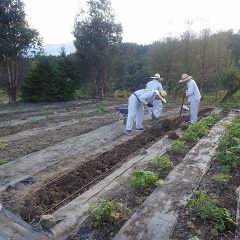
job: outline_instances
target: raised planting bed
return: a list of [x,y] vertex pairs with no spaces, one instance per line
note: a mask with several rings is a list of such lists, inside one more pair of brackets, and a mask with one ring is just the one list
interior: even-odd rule
[[[81,224],[81,226],[71,234],[69,235],[68,239],[112,239],[119,230],[123,224],[127,221],[134,212],[142,209],[141,205],[144,201],[149,195],[153,189],[144,189],[143,191],[138,189],[134,189],[129,183],[130,182],[126,182],[120,186],[118,186],[114,192],[108,194],[107,199],[117,201],[124,203],[127,207],[131,209],[128,213],[123,216],[119,221],[104,221],[101,226],[95,226],[95,222],[94,217],[87,218],[85,222]],[[129,227],[127,230],[128,239],[152,239],[152,237],[144,238],[139,237],[142,233],[141,231],[146,231],[144,224],[147,225],[148,220],[147,215],[148,216],[147,212],[140,216],[137,220],[141,219],[144,223],[140,226],[141,229],[139,232],[140,235],[137,235],[136,231],[140,230],[140,229],[135,229],[135,231]],[[171,167],[167,169],[163,168],[159,171],[155,171],[160,178],[165,178],[168,173],[171,169]],[[179,162],[181,162],[185,154],[171,158],[173,166],[178,165]],[[150,165],[141,167],[146,170],[150,170],[154,171],[154,168]],[[166,156],[173,155],[173,154],[170,150],[165,153],[161,153]],[[188,152],[194,144],[192,143],[188,145]],[[152,202],[149,204],[152,206],[156,205],[156,203]],[[162,205],[158,200],[157,204],[161,204],[157,208],[161,207]],[[154,239],[163,239],[158,236]],[[125,234],[124,237],[118,239],[125,239]],[[158,227],[156,231],[159,231],[159,225]],[[170,131],[169,134],[174,135]],[[146,221],[143,220],[146,216]],[[171,190],[174,191],[174,189]]]
[[[104,153],[81,165],[76,169],[65,174],[56,179],[52,179],[48,184],[36,191],[34,191],[23,199],[16,203],[6,205],[15,212],[20,214],[25,221],[34,222],[38,221],[41,215],[45,213],[53,213],[56,209],[70,201],[90,187],[89,183],[94,184],[114,170],[113,166],[119,167],[119,164],[123,163],[125,159],[135,152],[144,147],[151,145],[163,136],[164,136],[166,132],[177,128],[176,122],[176,118],[172,119],[167,119],[159,121],[159,124],[150,127],[141,134],[115,147],[111,150]],[[208,108],[201,111],[200,115],[212,110]],[[181,118],[187,120],[188,116]]]
[[6,137],[0,138],[0,143],[6,143],[6,147],[0,151],[0,159],[6,159],[9,161],[11,161],[26,155],[40,150],[53,145],[61,142],[67,139],[87,133],[101,127],[112,123],[117,121],[117,117],[114,113],[108,114],[101,115],[90,117],[83,118],[78,120],[74,119],[70,121],[50,125],[40,128],[35,128],[12,135]]
[[12,120],[8,120],[6,121],[0,122],[0,127],[1,131],[0,133],[0,137],[2,137],[22,131],[27,130],[34,128],[41,127],[46,127],[50,124],[56,124],[65,121],[74,120],[84,121],[85,118],[92,116],[97,116],[112,112],[114,112],[113,106],[106,105],[100,104],[96,104],[82,107],[78,109],[67,110],[62,108],[61,111],[53,111],[55,112],[47,111],[38,113],[38,115],[32,117],[26,115],[18,117]]
[[198,239],[201,240],[209,239],[220,240],[235,240],[240,239],[239,226],[239,197],[240,175],[240,154],[239,150],[240,136],[240,116],[237,116],[228,127],[218,143],[217,151],[213,158],[208,170],[199,183],[199,185],[194,194],[186,206],[183,206],[178,209],[179,216],[174,226],[175,226],[171,235],[172,240]]

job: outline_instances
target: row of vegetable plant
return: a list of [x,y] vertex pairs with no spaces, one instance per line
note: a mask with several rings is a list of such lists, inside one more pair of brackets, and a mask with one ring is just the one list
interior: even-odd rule
[[[137,195],[141,194],[145,196],[145,198],[153,191],[156,186],[160,186],[164,183],[164,179],[171,170],[174,165],[178,164],[178,161],[170,159],[175,156],[180,157],[182,160],[184,156],[197,141],[202,137],[207,135],[210,128],[222,117],[220,113],[211,113],[208,117],[201,119],[199,122],[191,124],[183,133],[181,137],[177,140],[172,141],[169,148],[166,153],[162,156],[157,156],[149,161],[147,168],[145,170],[139,169],[133,172],[129,182],[131,186],[134,190]],[[129,217],[133,213],[133,209],[129,208],[126,203],[118,201],[117,199],[113,199],[109,200],[105,199],[101,199],[100,201],[92,205],[86,213],[93,221],[93,225],[98,228],[102,226],[107,223],[113,224],[122,219]],[[68,239],[74,239],[73,237]]]
[[[240,161],[240,116],[236,116],[231,123],[227,122],[225,126],[226,129],[224,134],[219,140],[217,150],[213,157],[212,164],[205,178],[200,186],[194,193],[192,199],[188,200],[188,205],[180,211],[180,216],[176,225],[177,226],[172,235],[172,240],[191,239],[216,239],[236,239],[235,232],[237,225],[233,218],[234,214],[236,214],[237,204],[237,197],[235,194],[235,189],[239,187],[240,181],[239,175]],[[182,228],[183,224],[187,226],[187,228]]]

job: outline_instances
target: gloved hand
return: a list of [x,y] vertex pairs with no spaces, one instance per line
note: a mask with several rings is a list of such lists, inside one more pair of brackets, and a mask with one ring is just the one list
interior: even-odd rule
[[147,107],[152,108],[153,106],[153,104],[149,103],[148,102]]

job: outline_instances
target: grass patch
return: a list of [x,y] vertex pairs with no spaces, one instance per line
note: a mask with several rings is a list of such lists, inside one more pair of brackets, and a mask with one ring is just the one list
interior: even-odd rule
[[223,107],[225,111],[229,110],[232,108],[240,108],[240,91],[239,91],[230,97],[226,102],[222,102],[222,100],[226,93],[226,91],[219,91],[217,94],[207,95],[204,96],[201,101],[201,104],[206,105],[211,105],[216,106]]

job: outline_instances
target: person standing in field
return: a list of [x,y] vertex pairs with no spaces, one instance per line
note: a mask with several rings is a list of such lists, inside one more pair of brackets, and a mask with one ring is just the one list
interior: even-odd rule
[[[152,79],[147,83],[146,88],[146,89],[150,90],[154,90],[163,91],[162,83],[164,80],[165,79],[161,78],[159,73],[154,73],[156,74],[152,77],[149,77]],[[149,114],[149,118],[151,119],[155,119],[160,117],[162,111],[163,105],[161,100],[157,100],[157,99],[153,101],[153,106],[152,108],[148,108]]]
[[188,98],[188,102],[190,102],[190,123],[192,123],[197,122],[198,112],[201,96],[199,89],[195,81],[192,77],[185,73],[183,73],[181,79],[180,81],[179,79],[179,83],[183,83],[186,82],[187,84],[187,89],[185,93],[186,97]]
[[166,103],[165,97],[164,97],[162,92],[166,92],[165,91],[151,90],[143,89],[135,91],[129,98],[128,103],[128,114],[126,127],[126,131],[127,135],[131,135],[133,125],[135,116],[136,116],[136,128],[137,132],[139,132],[143,131],[142,124],[142,122],[144,114],[144,106],[151,108],[153,107],[153,103],[156,99],[161,100]]

